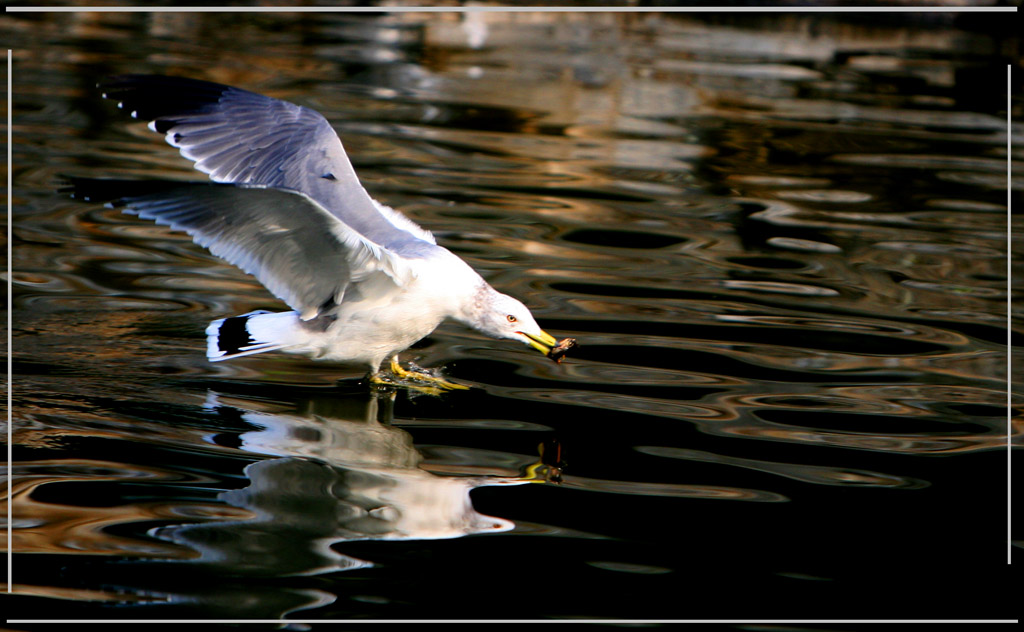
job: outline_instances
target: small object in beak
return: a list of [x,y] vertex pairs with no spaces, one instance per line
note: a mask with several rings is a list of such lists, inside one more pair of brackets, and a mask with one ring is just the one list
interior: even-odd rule
[[547,355],[550,358],[557,363],[560,363],[561,359],[571,350],[578,346],[577,340],[573,338],[564,338],[551,348]]

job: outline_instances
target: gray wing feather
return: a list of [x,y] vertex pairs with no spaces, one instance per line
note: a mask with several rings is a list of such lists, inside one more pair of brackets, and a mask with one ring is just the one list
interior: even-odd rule
[[116,199],[113,204],[139,216],[190,234],[195,242],[254,276],[269,290],[308,320],[333,303],[339,304],[350,285],[363,281],[375,274],[384,274],[397,286],[406,284],[415,275],[406,260],[364,238],[303,193],[254,185],[183,184],[162,187],[155,193],[136,193]]
[[181,78],[126,75],[103,84],[105,97],[117,100],[120,106],[151,122],[151,128],[166,135],[166,140],[215,181],[290,189],[303,193],[368,240],[394,251],[407,254],[422,253],[424,242],[435,244],[430,234],[396,211],[381,208],[362,187],[336,133],[324,117],[314,110],[229,86]]

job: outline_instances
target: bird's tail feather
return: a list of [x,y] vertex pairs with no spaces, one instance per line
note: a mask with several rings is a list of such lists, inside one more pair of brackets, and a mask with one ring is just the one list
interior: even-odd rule
[[259,310],[242,315],[214,321],[207,327],[207,356],[210,361],[214,362],[266,352],[283,348],[292,345],[291,341],[287,341],[287,333],[292,329],[288,326],[282,327],[274,325],[285,325],[281,317],[290,322],[294,317],[294,313],[275,313]]

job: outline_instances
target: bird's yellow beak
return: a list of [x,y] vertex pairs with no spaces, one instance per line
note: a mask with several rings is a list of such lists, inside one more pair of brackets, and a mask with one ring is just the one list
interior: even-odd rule
[[539,335],[535,335],[524,332],[518,332],[525,336],[528,340],[528,344],[545,355],[548,355],[551,351],[558,343],[557,339],[541,330]]

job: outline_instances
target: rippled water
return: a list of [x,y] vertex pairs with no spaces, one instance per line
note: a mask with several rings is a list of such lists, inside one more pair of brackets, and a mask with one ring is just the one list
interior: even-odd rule
[[[1019,44],[1001,16],[907,16],[878,23],[840,16],[708,17],[584,14],[361,15],[73,14],[2,17],[2,31],[14,51],[14,382],[13,593],[5,610],[21,618],[607,618],[740,619],[1007,617],[1013,598],[1006,558],[1007,330],[1006,53]],[[423,224],[499,288],[526,301],[547,331],[580,339],[580,349],[558,366],[524,349],[446,324],[404,356],[474,388],[440,397],[370,390],[358,369],[269,354],[212,366],[205,360],[203,330],[210,320],[257,309],[283,309],[257,282],[167,229],[56,194],[59,175],[201,178],[172,148],[97,96],[94,82],[119,71],[169,73],[230,83],[317,108],[336,126],[370,194]]]

